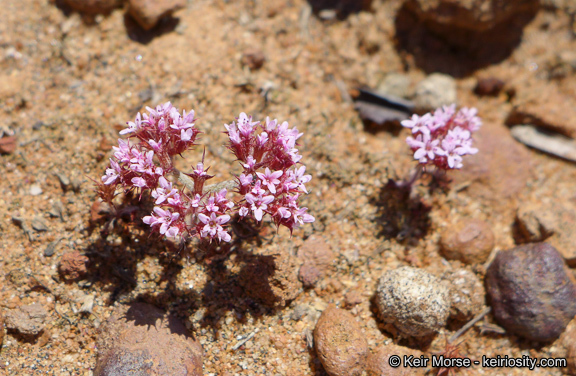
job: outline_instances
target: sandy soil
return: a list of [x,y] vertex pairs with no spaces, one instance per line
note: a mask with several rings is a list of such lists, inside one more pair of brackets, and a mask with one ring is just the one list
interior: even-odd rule
[[[444,348],[444,334],[427,344],[394,338],[375,313],[371,300],[381,273],[402,265],[414,265],[437,275],[462,265],[444,260],[437,251],[440,232],[461,218],[472,217],[488,220],[496,236],[495,252],[515,245],[510,228],[518,205],[547,197],[558,201],[575,199],[573,164],[525,149],[526,158],[511,161],[505,151],[495,150],[479,181],[463,171],[450,175],[454,180],[448,189],[430,192],[424,182],[416,188],[417,198],[430,207],[428,228],[397,238],[384,231],[389,214],[379,198],[388,178],[406,177],[415,164],[404,142],[405,132],[367,131],[350,103],[345,102],[336,82],[343,82],[349,90],[360,85],[377,87],[387,72],[405,72],[415,82],[426,75],[425,69],[411,53],[395,43],[395,17],[400,1],[374,1],[374,12],[362,12],[341,20],[323,21],[311,14],[306,1],[194,0],[171,21],[151,32],[140,31],[118,10],[90,21],[44,0],[4,1],[0,35],[0,128],[17,135],[17,150],[0,158],[0,311],[32,303],[44,305],[49,314],[43,335],[28,339],[8,331],[0,355],[0,375],[91,375],[96,359],[95,341],[99,327],[116,305],[145,300],[184,318],[204,348],[204,375],[325,375],[308,339],[320,312],[331,302],[342,306],[347,293],[355,291],[362,301],[349,309],[359,321],[371,348],[391,341],[432,353]],[[277,235],[270,226],[261,238],[236,242],[229,257],[214,256],[192,246],[184,251],[149,236],[145,225],[119,219],[103,237],[103,222],[91,223],[91,208],[96,199],[91,180],[102,176],[119,129],[147,105],[155,105],[168,100],[181,109],[195,109],[208,163],[221,181],[228,177],[232,156],[224,147],[223,126],[244,110],[258,118],[269,116],[286,120],[303,132],[300,149],[313,179],[309,185],[312,193],[303,200],[317,221],[291,234],[283,228]],[[506,58],[464,76],[457,71],[459,104],[477,107],[485,123],[481,135],[512,140],[504,123],[513,105],[506,95],[479,98],[472,92],[478,77],[499,77],[518,93],[551,81],[568,92],[576,87],[576,77],[572,72],[559,78],[550,75],[560,52],[575,49],[569,16],[560,10],[542,10],[525,28],[522,40]],[[313,234],[326,238],[336,255],[333,270],[312,289],[303,291],[287,308],[267,308],[250,299],[239,283],[240,275],[253,256],[273,250],[295,254],[305,239]],[[461,352],[475,358],[500,355],[546,357],[564,355],[560,341],[540,346],[511,336],[471,330],[464,337]],[[79,282],[65,283],[56,270],[61,255],[75,249],[89,257],[88,274]],[[267,60],[260,70],[251,71],[240,64],[243,51],[253,48],[263,50]],[[526,370],[495,370],[475,368],[471,374],[522,375]],[[201,147],[185,155],[179,166],[184,169],[201,159]],[[299,321],[292,318],[295,307],[305,305],[310,313]],[[232,349],[239,340],[258,329],[253,338],[237,350]],[[537,369],[533,375],[561,375],[561,370]],[[93,299],[92,313],[80,313],[81,305]],[[473,270],[482,277],[486,266],[478,264]],[[445,330],[447,336],[460,327],[454,324]],[[46,231],[33,230],[40,222],[44,223]],[[53,255],[46,257],[46,248],[55,246]],[[516,192],[508,192],[509,183],[518,187]]]

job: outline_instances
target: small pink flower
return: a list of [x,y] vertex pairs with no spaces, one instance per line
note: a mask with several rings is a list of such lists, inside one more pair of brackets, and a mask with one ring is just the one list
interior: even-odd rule
[[124,129],[118,133],[122,135],[130,133],[133,133],[137,131],[141,128],[142,118],[141,120],[141,115],[142,114],[138,113],[134,122],[127,122],[128,128]]
[[268,208],[268,204],[274,200],[274,196],[271,195],[262,197],[262,196],[255,197],[251,194],[247,194],[245,197],[247,202],[251,205],[251,209],[253,213],[256,220],[261,221],[265,210]]
[[252,175],[248,175],[242,174],[239,177],[240,185],[245,186],[251,184],[253,180],[253,176]]
[[276,171],[272,173],[268,167],[266,167],[265,172],[266,173],[256,172],[257,175],[260,179],[263,185],[267,186],[267,187],[271,193],[275,194],[276,192],[276,188],[275,186],[281,182],[278,178],[282,176],[283,172],[284,171]]
[[198,217],[201,222],[205,224],[201,231],[201,236],[204,237],[208,237],[208,236],[212,239],[216,237],[222,241],[229,242],[231,239],[230,235],[223,229],[221,225],[227,223],[230,219],[230,215],[222,215],[217,217],[215,213],[211,213],[210,217],[206,216],[205,214],[199,213]]

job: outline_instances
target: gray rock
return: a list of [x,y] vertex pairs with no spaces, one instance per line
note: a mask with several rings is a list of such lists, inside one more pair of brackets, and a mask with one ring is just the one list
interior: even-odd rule
[[449,105],[457,102],[456,82],[451,76],[439,73],[433,73],[417,84],[415,94],[414,101],[417,108],[422,111],[431,111],[444,105]]
[[498,253],[488,269],[486,276],[486,285],[496,321],[508,331],[525,338],[538,341],[548,341],[557,338],[576,314],[576,286],[574,278],[559,252],[553,247],[545,242],[518,246]]
[[471,319],[483,310],[485,299],[485,292],[484,287],[481,281],[475,273],[468,269],[458,269],[447,272],[442,275],[442,280],[446,282],[449,287],[450,297],[451,301],[450,318],[459,321],[466,321]]
[[449,315],[451,303],[448,288],[442,284],[438,278],[420,269],[406,266],[387,272],[380,278],[377,289],[376,303],[382,320],[395,325],[403,334],[417,337],[426,336],[438,331],[445,325]]

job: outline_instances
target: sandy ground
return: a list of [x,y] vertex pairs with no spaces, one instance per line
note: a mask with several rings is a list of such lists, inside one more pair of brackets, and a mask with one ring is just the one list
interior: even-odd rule
[[[440,232],[461,218],[472,216],[489,222],[496,236],[496,251],[514,246],[511,228],[517,206],[539,199],[574,200],[574,165],[525,149],[527,157],[511,165],[505,152],[495,151],[483,180],[476,181],[462,171],[449,175],[455,180],[448,189],[430,192],[423,183],[416,188],[417,198],[430,207],[429,226],[420,237],[411,232],[406,239],[387,236],[384,224],[389,214],[378,199],[388,178],[407,177],[414,164],[404,141],[407,132],[367,131],[350,103],[345,101],[335,82],[342,82],[350,89],[362,85],[376,88],[388,72],[405,72],[415,82],[426,75],[412,55],[394,44],[396,1],[375,1],[373,12],[360,12],[343,20],[322,21],[310,13],[306,1],[244,0],[234,1],[194,0],[160,31],[146,33],[135,28],[120,9],[89,22],[44,0],[4,1],[0,33],[0,127],[17,135],[17,150],[0,158],[0,311],[28,304],[42,304],[49,314],[43,335],[27,339],[8,331],[0,355],[0,375],[91,375],[97,356],[95,345],[98,328],[116,305],[143,300],[180,315],[204,347],[204,375],[325,375],[307,340],[320,312],[331,302],[343,305],[346,294],[355,291],[362,301],[349,309],[360,323],[371,348],[392,341],[431,353],[443,349],[445,335],[438,335],[429,345],[395,338],[377,318],[371,300],[380,274],[401,265],[415,265],[437,275],[462,265],[444,260],[437,251]],[[208,162],[219,180],[227,179],[232,158],[224,146],[223,127],[241,112],[287,120],[304,132],[300,149],[313,179],[309,184],[312,193],[303,200],[317,222],[294,232],[267,230],[262,238],[238,242],[229,257],[210,257],[193,247],[178,253],[175,247],[148,236],[146,225],[118,221],[106,237],[101,234],[103,223],[91,224],[91,207],[96,200],[91,180],[102,176],[119,128],[145,106],[169,101],[179,108],[196,111]],[[458,79],[459,104],[477,107],[486,125],[480,133],[511,139],[504,122],[512,106],[506,95],[480,98],[472,93],[478,76],[493,76],[504,80],[518,92],[531,89],[533,83],[550,81],[549,71],[560,51],[574,49],[568,16],[561,11],[542,10],[526,27],[521,43],[504,59]],[[305,290],[285,308],[265,308],[249,297],[239,283],[240,275],[252,256],[277,250],[294,254],[311,234],[324,236],[337,256],[329,274],[312,289]],[[512,336],[471,330],[464,337],[461,352],[475,358],[500,355],[546,357],[564,355],[560,341],[541,346]],[[65,283],[56,270],[61,255],[75,249],[89,256],[88,273],[81,282]],[[252,48],[263,50],[267,60],[260,70],[251,71],[240,63],[243,51]],[[523,375],[525,369],[474,369],[470,374]],[[184,170],[201,158],[202,148],[186,154],[179,165]],[[576,78],[572,72],[554,82],[562,88],[575,88]],[[304,306],[309,313],[300,320],[292,319],[295,307]],[[560,369],[537,369],[533,375],[561,375]],[[232,349],[238,341],[257,330],[253,338],[237,350]],[[79,312],[82,303],[94,299],[92,313]],[[509,196],[506,184],[519,184],[517,192]],[[43,222],[47,231],[34,231],[32,223]],[[478,265],[473,270],[482,278],[486,266]],[[46,256],[46,248],[55,246],[53,256]],[[447,336],[460,327],[456,325],[445,330]],[[25,225],[18,226],[13,218],[21,218]],[[527,171],[526,175],[516,176],[514,171]]]

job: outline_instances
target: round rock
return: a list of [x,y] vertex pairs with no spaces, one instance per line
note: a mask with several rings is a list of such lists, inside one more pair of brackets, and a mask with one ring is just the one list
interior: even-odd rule
[[63,278],[67,281],[73,281],[77,280],[81,278],[87,273],[87,269],[86,264],[89,260],[86,256],[81,254],[77,249],[76,251],[68,252],[63,255],[60,260],[59,271]]
[[499,252],[487,270],[486,279],[487,292],[490,298],[494,316],[498,323],[508,331],[525,338],[538,341],[547,341],[557,338],[576,314],[576,287],[574,278],[559,252],[553,247],[546,243],[536,243],[518,246],[512,249]]
[[122,306],[116,309],[111,316],[102,326],[97,341],[98,355],[94,376],[118,376],[130,374],[139,375],[145,375],[202,376],[202,348],[186,329],[185,325],[177,318],[166,313],[157,307],[143,303],[135,303],[129,306]]
[[416,87],[414,101],[417,108],[423,111],[430,111],[435,109],[444,105],[450,105],[457,102],[456,81],[449,75],[438,73],[433,73],[418,83]]
[[314,342],[317,354],[326,372],[331,376],[360,376],[363,372],[365,367],[368,350],[367,342],[358,324],[352,315],[348,312],[338,308],[331,303],[323,312],[318,321],[314,331]]
[[484,221],[477,219],[465,219],[444,231],[440,239],[441,252],[444,257],[449,260],[458,260],[466,264],[478,264],[486,261],[495,245],[495,241],[493,233],[489,225]]
[[448,288],[436,277],[420,269],[406,266],[387,272],[380,278],[377,289],[376,302],[381,319],[386,322],[394,324],[402,333],[411,336],[417,337],[430,335],[444,327],[450,312],[450,296]]

